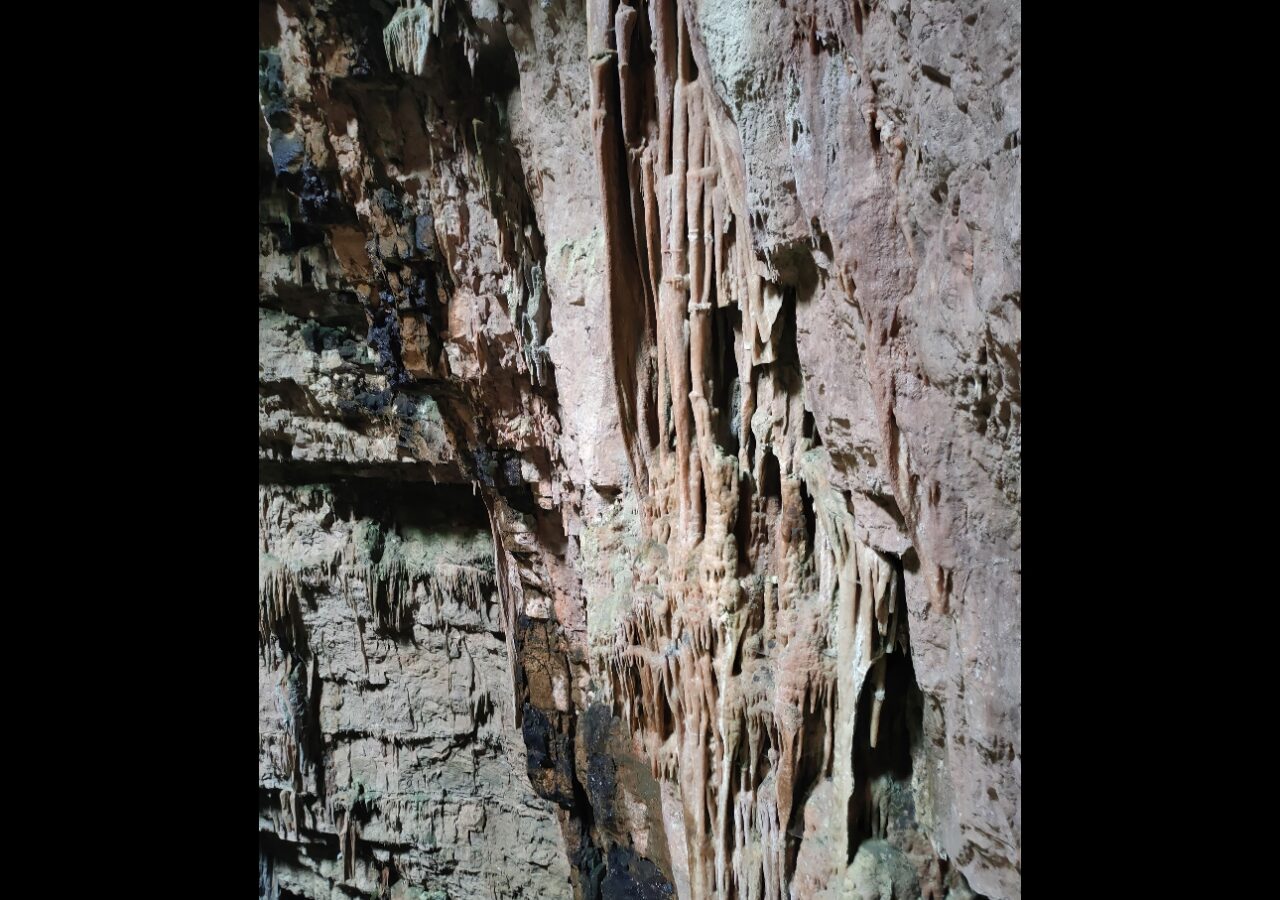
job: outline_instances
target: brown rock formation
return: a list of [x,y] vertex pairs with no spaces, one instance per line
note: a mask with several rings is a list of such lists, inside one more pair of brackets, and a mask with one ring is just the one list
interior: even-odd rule
[[260,5],[260,894],[264,896],[727,897],[1020,897],[1020,15],[1017,4],[816,0],[564,0],[383,3],[282,1]]

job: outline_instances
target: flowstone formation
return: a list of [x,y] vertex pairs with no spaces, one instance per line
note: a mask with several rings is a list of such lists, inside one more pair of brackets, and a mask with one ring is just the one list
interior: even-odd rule
[[1017,4],[838,0],[537,0],[284,2],[260,4],[259,888],[261,897],[1017,898],[1020,894],[1020,9]]

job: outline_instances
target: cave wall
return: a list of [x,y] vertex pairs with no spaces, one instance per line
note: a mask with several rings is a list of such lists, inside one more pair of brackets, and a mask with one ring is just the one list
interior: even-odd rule
[[715,0],[382,3],[376,1],[259,4],[260,894],[267,895],[686,897],[1020,897],[1020,6],[1007,3]]
[[509,662],[499,610],[491,536],[483,506],[466,487],[335,477],[321,483],[295,484],[287,477],[260,485],[260,549],[259,782],[260,892],[269,896],[344,897],[353,889],[365,896],[417,896],[412,887],[450,897],[538,897],[562,895],[569,871],[562,836],[549,805],[535,794],[525,776],[525,747],[509,724],[513,717]]

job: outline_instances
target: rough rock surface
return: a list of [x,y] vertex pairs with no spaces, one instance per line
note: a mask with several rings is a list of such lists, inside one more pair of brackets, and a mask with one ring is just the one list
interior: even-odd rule
[[832,0],[439,0],[393,5],[373,0],[260,3],[259,101],[260,897],[1021,897],[1020,8],[1016,3]]
[[508,725],[512,718],[509,665],[499,616],[491,537],[483,509],[464,486],[448,492],[422,484],[381,485],[336,481],[321,485],[264,484],[260,489],[260,560],[259,775],[263,881],[267,891],[326,897],[348,897],[343,885],[374,895],[420,896],[404,889],[419,886],[451,896],[543,897],[561,893],[569,872],[562,839],[548,804],[535,795],[524,773],[524,747]]

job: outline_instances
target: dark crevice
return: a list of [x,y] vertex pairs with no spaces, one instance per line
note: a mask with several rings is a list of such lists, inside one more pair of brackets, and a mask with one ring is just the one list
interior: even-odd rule
[[923,75],[930,80],[947,87],[951,87],[951,78],[936,68],[927,64],[921,64],[920,69]]
[[712,382],[711,405],[716,412],[714,418],[716,442],[727,456],[736,456],[739,450],[742,428],[740,419],[742,390],[735,346],[735,333],[741,330],[741,311],[735,306],[718,309],[712,317],[713,337],[712,343],[715,356],[715,367]]
[[[876,688],[875,666],[868,674],[859,695],[856,717],[853,756],[855,786],[848,808],[849,832],[848,861],[852,861],[861,843],[872,838],[883,838],[889,832],[915,827],[914,799],[911,788],[912,758],[923,737],[923,697],[916,680],[910,653],[906,609],[903,592],[898,590],[897,637],[893,651],[884,656],[884,697],[880,712],[876,746],[871,748],[871,729]],[[902,579],[902,566],[899,562],[894,578]]]
[[781,502],[781,482],[780,465],[776,456],[770,451],[766,451],[764,458],[763,474],[761,488],[761,497]]
[[738,509],[734,524],[734,537],[737,549],[737,574],[740,578],[751,571],[751,560],[749,550],[750,543],[753,484],[750,473],[744,473],[739,483]]
[[827,728],[827,721],[825,715],[808,715],[803,718],[801,740],[802,754],[797,762],[793,784],[792,807],[789,820],[790,824],[786,834],[785,862],[786,868],[786,881],[790,882],[795,870],[796,861],[804,833],[805,807],[812,793],[826,774],[823,769],[824,753]]
[[802,480],[800,488],[805,526],[804,540],[805,544],[805,557],[810,558],[813,553],[816,534],[816,517],[813,500],[808,491],[806,484]]

